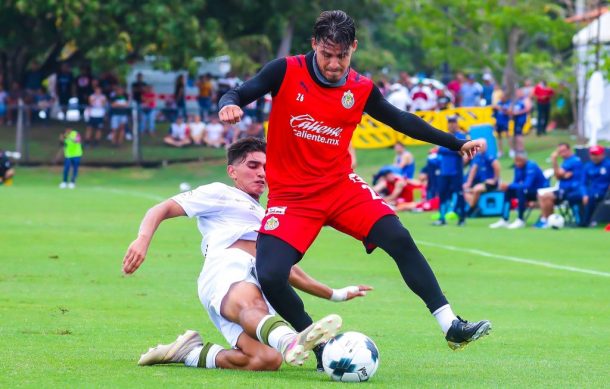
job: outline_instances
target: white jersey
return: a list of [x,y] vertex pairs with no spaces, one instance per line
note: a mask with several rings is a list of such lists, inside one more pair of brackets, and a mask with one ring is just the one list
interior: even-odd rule
[[223,250],[227,248],[239,239],[256,240],[258,230],[265,213],[264,208],[252,197],[239,189],[220,183],[214,183],[201,186],[193,190],[176,195],[172,199],[178,203],[189,217],[197,217],[198,227],[202,235],[201,249],[204,256],[211,258],[218,258]]

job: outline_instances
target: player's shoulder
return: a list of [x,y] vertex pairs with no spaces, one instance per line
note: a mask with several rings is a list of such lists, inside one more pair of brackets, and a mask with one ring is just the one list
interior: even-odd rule
[[230,187],[224,183],[218,182],[214,182],[212,183],[206,184],[199,186],[192,191],[196,194],[201,194],[210,195],[208,194],[220,195],[228,192]]
[[352,68],[351,68],[348,75],[348,81],[357,85],[369,86],[373,86],[373,81],[369,78],[358,72]]

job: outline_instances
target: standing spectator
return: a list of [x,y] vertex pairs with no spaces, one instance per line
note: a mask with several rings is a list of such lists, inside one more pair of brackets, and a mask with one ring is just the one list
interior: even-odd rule
[[177,111],[177,115],[182,116],[183,120],[186,116],[186,98],[185,79],[183,74],[179,74],[175,81],[174,93],[173,98],[176,105]]
[[481,106],[481,100],[483,89],[481,85],[475,80],[475,76],[473,74],[469,74],[466,81],[461,84],[459,95],[461,104],[460,106],[467,107],[477,107]]
[[211,108],[213,92],[213,85],[211,79],[211,74],[207,73],[204,75],[200,75],[197,83],[198,93],[198,102],[200,109],[200,115],[203,121],[207,121],[209,113]]
[[431,200],[439,195],[438,190],[439,185],[440,167],[440,158],[438,154],[438,148],[434,147],[429,150],[425,166],[420,170],[419,180],[426,189],[426,199]]
[[35,96],[39,91],[42,87],[43,76],[38,62],[33,61],[29,69],[26,73],[24,78],[25,98],[25,103],[29,105],[34,103]]
[[402,143],[398,142],[394,146],[395,156],[394,165],[400,169],[400,173],[404,178],[413,179],[415,171],[415,160],[411,152],[405,149],[405,147]]
[[163,139],[165,144],[176,147],[182,147],[191,144],[188,128],[182,116],[178,116],[175,122],[171,124],[170,130],[170,134]]
[[497,137],[498,143],[498,152],[497,157],[500,158],[503,156],[503,138],[508,137],[508,130],[511,117],[511,113],[512,101],[508,97],[508,93],[503,93],[498,103],[494,107],[495,116],[496,120],[495,129]]
[[195,145],[202,145],[204,142],[205,129],[206,127],[205,123],[201,121],[200,115],[196,114],[191,117],[192,120],[189,120],[188,127],[190,131],[190,136],[192,140]]
[[462,72],[456,72],[454,79],[447,84],[447,88],[453,96],[454,102],[455,107],[460,107],[461,103],[460,94],[461,86],[464,82],[464,76]]
[[[75,181],[77,177],[81,158],[83,153],[80,134],[76,131],[70,128],[67,128],[64,133],[60,135],[60,141],[64,149],[64,159],[63,180],[59,187],[63,189],[67,188],[71,189],[75,189]],[[72,175],[70,181],[68,181],[70,169],[72,169]]]
[[19,108],[19,100],[25,101],[25,94],[19,82],[13,81],[8,95],[7,104],[7,119],[9,125],[13,123],[13,120],[16,120]]
[[91,73],[91,69],[87,66],[81,66],[79,75],[76,79],[76,93],[79,103],[79,109],[82,114],[89,103],[89,97],[94,93],[93,84],[93,78]]
[[514,126],[513,127],[513,137],[512,146],[510,152],[510,158],[514,157],[515,152],[524,152],[523,135],[523,129],[527,121],[528,115],[531,109],[531,104],[530,100],[524,93],[522,89],[517,89],[515,99],[512,106],[511,112]]
[[106,97],[102,92],[102,88],[99,86],[95,86],[93,94],[89,96],[88,101],[89,117],[85,135],[85,146],[97,146],[101,140],[108,101]]
[[[545,187],[547,185],[547,181],[540,167],[533,161],[529,161],[525,152],[517,152],[514,158],[514,179],[511,184],[501,183],[499,187],[501,191],[505,192],[502,211],[502,218],[488,227],[493,229],[506,227],[510,229],[515,229],[522,228],[526,226],[524,215],[529,203],[536,201],[538,189]],[[510,224],[509,221],[512,198],[518,200],[518,218]]]
[[[446,225],[446,215],[449,211],[454,197],[456,197],[455,210],[459,216],[458,226],[463,226],[465,223],[465,203],[463,193],[463,163],[462,156],[457,152],[444,147],[439,147],[439,155],[441,156],[439,186],[439,198],[440,196],[439,219],[432,225],[441,226]],[[466,140],[466,136],[461,132],[455,116],[448,117],[448,129],[450,133],[460,140]]]
[[470,215],[477,213],[479,199],[482,193],[493,191],[497,190],[500,178],[500,173],[501,167],[495,155],[489,154],[486,139],[481,139],[481,148],[479,152],[473,159],[470,165],[470,169],[466,181],[463,186],[465,199],[470,207],[468,213]]
[[57,73],[56,78],[56,94],[58,98],[61,110],[65,116],[68,107],[69,99],[74,96],[74,78],[72,72],[68,63],[64,62],[61,66],[61,70]]
[[52,96],[47,92],[46,88],[42,87],[37,91],[34,97],[34,104],[36,112],[39,118],[45,120],[50,118],[50,113],[52,108],[54,104],[54,100]]
[[138,72],[136,76],[136,80],[131,85],[131,93],[132,99],[136,104],[139,109],[142,103],[142,97],[146,87],[148,84],[144,82],[142,73]]
[[4,90],[4,87],[2,83],[0,83],[0,125],[4,124],[5,119],[7,112],[8,99],[9,99],[8,93]]
[[[565,201],[567,201],[572,211],[577,224],[580,224],[580,210],[584,194],[582,188],[583,165],[579,157],[575,155],[569,144],[565,143],[560,143],[556,150],[551,155],[551,159],[555,177],[559,182],[559,188],[554,191],[545,193],[539,197],[539,201],[541,210],[541,219],[536,224],[537,228],[547,228],[547,218],[553,213],[554,205],[558,205]],[[559,167],[558,160],[559,155],[563,159],[563,163]]]
[[482,77],[483,81],[482,90],[482,96],[485,101],[485,106],[490,106],[493,102],[493,96],[495,85],[492,75],[486,72]]
[[524,82],[523,86],[520,88],[523,92],[523,95],[531,98],[533,94],[534,86],[533,88],[531,79],[526,79]]
[[433,92],[428,85],[425,84],[423,79],[419,78],[417,85],[411,89],[410,94],[413,110],[417,111],[428,110],[435,104],[435,97]]
[[140,121],[139,129],[141,133],[147,132],[153,138],[155,134],[156,116],[156,95],[154,92],[152,85],[147,84],[144,86],[144,90],[141,96],[141,100]]
[[413,84],[411,80],[411,77],[408,72],[402,70],[399,74],[399,82],[406,88],[408,93],[413,87]]
[[220,123],[217,113],[210,116],[210,122],[206,126],[204,140],[207,146],[218,148],[222,147],[225,141],[224,137],[225,129],[222,123]]
[[[0,185],[11,186],[13,182],[14,173],[15,173],[14,169],[10,160],[6,154],[4,150],[0,149]],[[0,86],[1,88],[1,83]]]
[[598,204],[604,199],[606,194],[610,188],[610,158],[605,156],[605,148],[601,146],[591,146],[589,150],[590,161],[585,164],[584,169],[584,182],[585,196],[583,200],[585,207],[585,215],[582,221],[581,225],[585,227],[591,225],[591,219]]
[[409,111],[412,104],[408,89],[400,83],[394,83],[389,87],[390,92],[386,100],[399,109],[405,111]]
[[546,130],[549,120],[551,108],[551,100],[554,95],[554,90],[546,84],[545,80],[541,80],[535,87],[533,90],[533,95],[536,101],[537,105],[537,136],[540,136],[546,134]]
[[129,100],[128,96],[125,92],[125,90],[121,85],[117,85],[110,98],[111,114],[111,120],[112,142],[113,146],[118,147],[124,142],[126,127],[128,123],[130,110],[129,107]]
[[108,71],[102,74],[99,81],[99,85],[101,86],[103,92],[109,100],[114,91],[116,87],[119,83],[118,78],[112,72]]

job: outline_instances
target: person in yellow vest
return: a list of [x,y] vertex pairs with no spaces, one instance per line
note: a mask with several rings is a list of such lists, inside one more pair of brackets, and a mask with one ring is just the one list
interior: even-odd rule
[[[81,158],[83,153],[80,134],[71,128],[67,128],[64,133],[60,135],[60,141],[63,145],[64,149],[64,159],[63,180],[59,187],[63,189],[67,188],[71,189],[75,189],[75,181],[77,177]],[[72,175],[70,180],[68,183],[68,178],[71,167],[72,169]]]
[[13,183],[14,169],[8,155],[4,150],[0,149],[0,185],[11,186]]

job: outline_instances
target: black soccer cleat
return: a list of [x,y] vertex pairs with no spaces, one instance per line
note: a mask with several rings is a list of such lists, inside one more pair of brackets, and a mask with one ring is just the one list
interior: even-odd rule
[[324,348],[326,344],[327,343],[322,343],[314,347],[312,351],[314,352],[316,358],[317,364],[316,370],[319,372],[324,372],[324,369],[322,361],[322,356]]
[[489,334],[492,328],[491,322],[487,320],[483,320],[478,322],[469,322],[458,317],[459,318],[453,321],[445,337],[449,347],[453,350],[459,350],[464,348],[471,342],[475,341],[481,337]]

